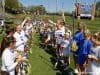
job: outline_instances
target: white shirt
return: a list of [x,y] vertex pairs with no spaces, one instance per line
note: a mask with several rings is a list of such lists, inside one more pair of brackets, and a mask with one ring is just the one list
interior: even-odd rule
[[70,54],[70,40],[64,39],[61,44],[62,44],[64,48],[63,52],[64,56],[69,56]]
[[62,30],[57,30],[55,31],[56,43],[59,44],[62,42],[63,38],[62,39],[63,34]]
[[8,48],[6,48],[3,53],[2,56],[2,65],[1,70],[4,71],[9,72],[9,75],[15,75],[15,68],[18,63],[17,62],[13,62],[15,61],[16,53],[12,50]]
[[15,31],[14,35],[13,35],[16,40],[16,49],[19,51],[24,51],[24,42],[23,35],[22,35],[20,31],[20,33],[16,32]]
[[65,26],[62,26],[61,29],[62,33],[63,31],[63,37],[65,33]]
[[21,35],[25,44],[26,44],[28,40],[28,36],[27,38],[25,31],[23,29],[21,32]]
[[32,31],[33,24],[32,26],[32,24],[28,24],[27,22],[26,27],[26,31],[25,31],[28,36]]

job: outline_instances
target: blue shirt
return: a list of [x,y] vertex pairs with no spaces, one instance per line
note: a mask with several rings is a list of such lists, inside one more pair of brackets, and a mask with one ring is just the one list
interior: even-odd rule
[[76,41],[78,47],[78,51],[77,49],[76,54],[80,54],[80,51],[82,46],[84,42],[84,36],[83,32],[77,31],[74,36],[73,39],[75,41]]
[[91,50],[92,44],[91,40],[89,40],[85,39],[82,46],[81,47],[79,51],[79,54],[84,54],[88,55],[89,54]]

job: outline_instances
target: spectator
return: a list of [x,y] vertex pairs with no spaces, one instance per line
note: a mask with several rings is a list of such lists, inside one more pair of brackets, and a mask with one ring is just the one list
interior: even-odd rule
[[16,55],[16,54],[14,50],[15,50],[15,43],[16,43],[14,38],[13,37],[9,37],[6,42],[6,46],[7,45],[5,49],[4,50],[3,54],[2,55],[2,64],[1,71],[2,69],[1,75],[15,75],[15,68],[20,61],[22,61],[21,57],[18,57],[18,58],[15,63]]
[[10,28],[6,30],[6,36],[4,36],[2,42],[1,42],[0,55],[2,55],[3,50],[6,48],[7,44],[7,42],[8,38],[13,36],[14,30],[13,28]]
[[92,47],[91,52],[88,56],[88,57],[91,61],[91,62],[87,64],[89,64],[87,68],[87,72],[91,75],[100,75],[100,32],[98,32],[94,34],[92,38],[93,45],[93,49]]

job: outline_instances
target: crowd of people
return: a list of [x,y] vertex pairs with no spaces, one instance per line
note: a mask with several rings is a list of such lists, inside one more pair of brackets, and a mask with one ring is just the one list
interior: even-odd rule
[[5,32],[6,34],[3,38],[3,39],[1,43],[1,47],[0,51],[2,58],[1,74],[0,75],[22,75],[21,69],[22,71],[23,67],[23,63],[25,59],[28,59],[28,49],[27,47],[29,39],[31,38],[33,26],[32,20],[28,17],[21,23],[23,24],[18,24],[14,26],[16,27],[6,27],[6,31]]
[[52,22],[54,21],[49,20],[47,21],[40,21],[40,26],[39,24],[40,29],[39,30],[41,35],[43,39],[44,45],[45,43],[45,48],[43,49],[47,50],[51,50],[47,48],[49,47],[47,46],[51,46],[57,49],[54,50],[54,51],[56,55],[56,61],[54,65],[54,67],[58,67],[56,66],[59,65],[59,61],[63,64],[60,66],[64,66],[63,70],[68,70],[69,64],[71,64],[74,62],[70,62],[70,56],[74,55],[74,59],[76,70],[75,68],[75,73],[79,75],[100,75],[100,33],[99,31],[95,33],[91,33],[89,29],[86,27],[85,23],[81,22],[79,22],[77,26],[77,30],[74,35],[72,35],[73,31],[72,33],[72,27],[70,25],[66,25],[64,21],[62,20],[57,20],[57,23]]
[[[41,34],[40,35],[45,46],[44,50],[47,51],[49,50],[50,52],[50,49],[48,49],[48,45],[56,49],[52,51],[56,52],[55,53],[56,61],[54,65],[54,67],[57,67],[59,64],[60,61],[61,65],[62,66],[64,67],[63,70],[68,70],[70,64],[74,63],[70,61],[70,56],[74,55],[75,68],[76,66],[75,73],[78,75],[100,75],[100,32],[92,33],[90,31],[83,22],[79,22],[77,26],[77,30],[73,36],[72,28],[70,25],[66,25],[66,24],[62,19],[56,21],[58,22],[54,23],[53,21],[49,20],[39,20],[41,21],[33,20],[35,21],[28,19],[30,18],[26,18],[23,22],[24,23],[16,25],[15,29],[11,29],[11,28],[6,30],[6,35],[3,39],[2,43],[1,44],[2,64],[2,69],[1,67],[2,73],[2,75],[15,75],[16,72],[16,75],[21,75],[17,67],[17,70],[16,68],[24,59],[28,57],[27,52],[28,51],[27,44],[29,39],[32,34],[33,27],[37,32]],[[24,55],[19,54],[21,53],[24,53]]]

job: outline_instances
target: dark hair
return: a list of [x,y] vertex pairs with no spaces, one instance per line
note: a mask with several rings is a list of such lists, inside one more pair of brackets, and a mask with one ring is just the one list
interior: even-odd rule
[[10,29],[6,29],[6,34],[8,35],[12,32],[14,32],[14,28],[8,28]]
[[15,42],[15,38],[13,37],[4,37],[1,43],[0,53],[0,57],[1,56],[5,48],[9,47],[10,44],[14,42]]
[[14,37],[10,37],[8,38],[6,44],[7,42],[7,46],[8,48],[10,44],[15,42],[15,38]]

